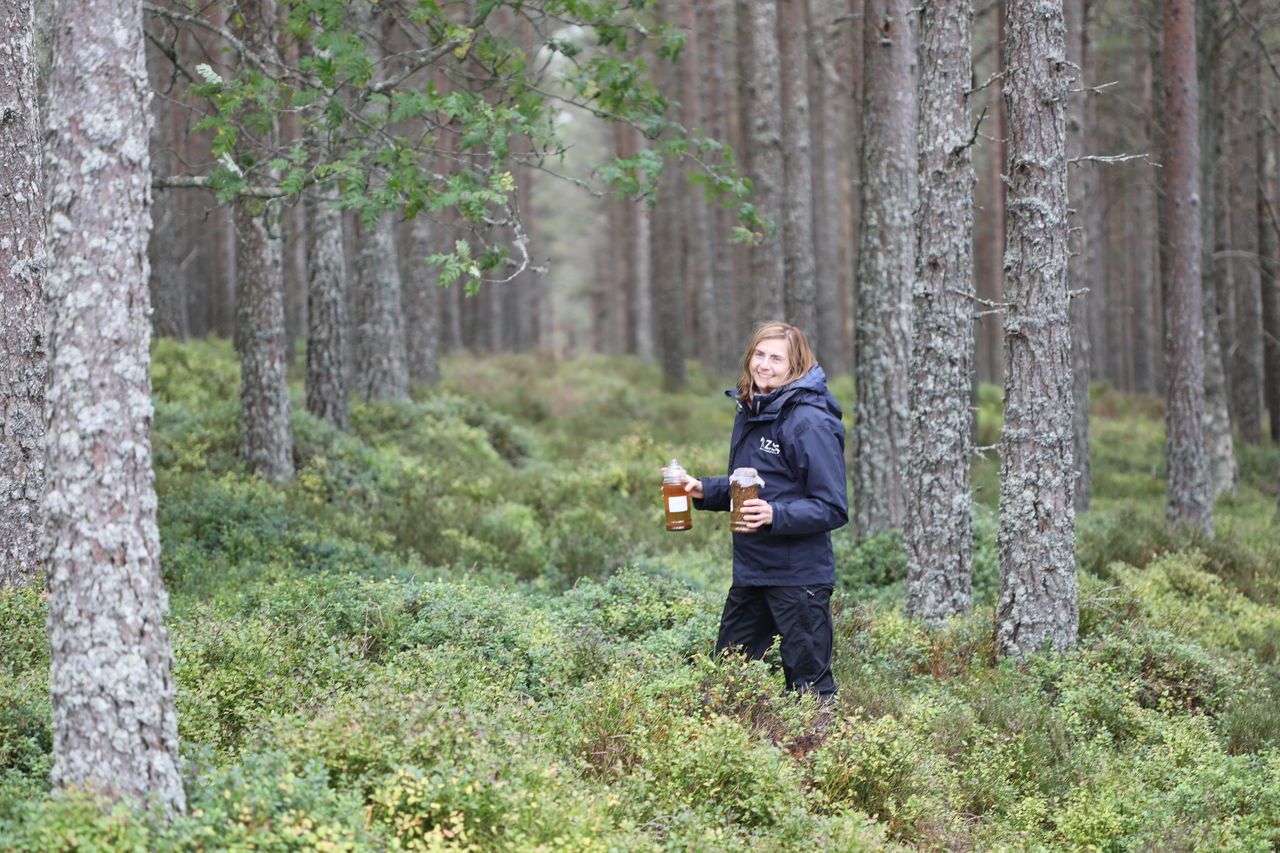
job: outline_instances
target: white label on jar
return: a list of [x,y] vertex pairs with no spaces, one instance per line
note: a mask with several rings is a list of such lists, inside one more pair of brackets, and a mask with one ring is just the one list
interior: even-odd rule
[[689,509],[688,498],[685,496],[676,496],[668,498],[668,510],[673,513],[684,512]]

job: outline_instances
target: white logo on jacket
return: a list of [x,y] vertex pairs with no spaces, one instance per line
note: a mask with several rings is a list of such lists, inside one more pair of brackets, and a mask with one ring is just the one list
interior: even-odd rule
[[762,437],[760,440],[760,451],[775,455],[779,455],[781,452],[781,447],[778,443],[767,438]]

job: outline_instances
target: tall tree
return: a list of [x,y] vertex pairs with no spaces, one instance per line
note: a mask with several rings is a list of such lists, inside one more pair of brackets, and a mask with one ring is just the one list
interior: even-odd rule
[[343,431],[349,427],[349,408],[347,382],[348,293],[342,214],[333,200],[313,193],[306,201],[307,226],[306,235],[308,282],[308,310],[307,365],[305,382],[307,411]]
[[[714,349],[716,369],[723,371],[733,369],[741,354],[738,349],[747,332],[736,324],[740,313],[739,296],[733,272],[733,248],[729,240],[733,216],[725,205],[714,205],[711,210],[711,236],[713,301],[720,318],[720,332],[718,337],[707,343]],[[733,3],[723,6],[717,1],[693,3],[697,14],[697,25],[704,42],[702,79],[705,83],[697,88],[702,101],[702,114],[707,124],[707,131],[713,138],[729,141],[729,98],[731,93],[725,79],[726,56],[722,46],[722,27],[733,20]]]
[[[284,304],[282,209],[279,202],[243,196],[235,201],[234,213],[237,238],[235,343],[241,366],[241,453],[254,473],[272,479],[285,479],[293,475],[292,440],[289,421]],[[279,60],[274,38],[277,19],[276,0],[238,0],[239,35],[245,49],[241,62]],[[274,113],[262,113],[249,106],[243,120],[260,129],[260,138],[241,155],[250,162],[277,147],[277,121]],[[268,164],[264,174],[269,184],[278,184],[279,170]]]
[[[394,214],[388,209],[361,216],[358,229],[354,313],[353,384],[358,393],[371,400],[404,400],[408,398],[408,362],[405,338],[401,277]],[[356,30],[366,43],[372,68],[372,89],[382,88],[386,56],[383,46],[390,34],[385,26],[386,19],[370,0],[358,0],[351,4]],[[370,126],[378,126],[378,103],[371,97],[364,106]],[[497,296],[486,292],[486,297]]]
[[6,23],[0,37],[0,104],[4,104],[0,127],[0,241],[5,247],[5,261],[0,266],[0,391],[0,586],[26,583],[35,576],[39,563],[39,535],[42,524],[40,497],[45,480],[44,408],[46,368],[46,339],[42,284],[46,261],[44,197],[36,65],[34,5],[28,0],[0,0],[0,10]]
[[1169,242],[1168,280],[1165,285],[1167,374],[1166,451],[1168,466],[1166,513],[1172,522],[1213,534],[1211,488],[1204,432],[1204,361],[1201,274],[1198,101],[1195,0],[1165,0],[1163,66],[1166,129],[1164,150],[1166,223]]
[[1000,524],[1001,583],[996,613],[996,639],[999,652],[1022,658],[1048,644],[1058,650],[1075,644],[1078,619],[1074,548],[1073,462],[1071,344],[1067,282],[1068,237],[1065,134],[1068,88],[1072,75],[1066,62],[1062,0],[1008,0],[1004,94],[1009,117],[1005,335],[1005,420],[1001,451]]
[[1216,168],[1220,138],[1219,90],[1215,70],[1221,40],[1218,36],[1217,17],[1218,0],[1197,0],[1197,68],[1199,85],[1200,167],[1203,321],[1205,358],[1205,433],[1208,446],[1212,497],[1235,492],[1238,486],[1238,472],[1229,412],[1224,360],[1220,340],[1217,278],[1213,256],[1218,218],[1217,187],[1219,182]]
[[784,185],[780,56],[778,38],[778,13],[776,1],[738,0],[738,14],[745,17],[749,42],[740,46],[739,57],[749,69],[743,78],[747,120],[746,141],[747,170],[753,182],[752,199],[761,216],[769,220],[774,227],[751,250],[751,300],[750,323],[755,324],[784,317],[785,270],[782,221]]
[[[713,301],[720,316],[720,335],[708,344],[714,349],[716,369],[723,371],[733,369],[741,354],[738,350],[747,332],[736,324],[740,313],[739,296],[733,272],[733,248],[729,240],[733,216],[725,205],[714,205],[711,210]],[[702,114],[707,123],[708,134],[717,139],[729,141],[729,100],[731,92],[725,81],[726,56],[722,46],[722,27],[733,20],[733,3],[723,5],[717,1],[695,3],[699,32],[704,38],[702,85],[697,88],[702,101]]]
[[781,0],[778,4],[778,23],[782,108],[783,207],[782,218],[786,319],[813,336],[813,345],[821,351],[825,344],[821,341],[816,316],[817,290],[814,251],[813,153],[811,149],[808,13],[809,0]]
[[[680,189],[680,208],[681,230],[686,247],[687,286],[691,292],[690,333],[707,344],[697,348],[698,355],[706,366],[711,367],[717,362],[714,342],[722,338],[721,321],[723,313],[716,304],[712,262],[712,215],[701,188],[684,180]],[[700,91],[705,84],[704,33],[700,31],[695,0],[680,0],[680,25],[688,36],[681,52],[679,72],[681,100],[681,120],[685,127],[707,130]]]
[[1263,350],[1261,332],[1261,279],[1258,259],[1258,197],[1261,179],[1257,150],[1261,121],[1259,54],[1254,31],[1258,14],[1257,0],[1241,0],[1235,7],[1238,16],[1233,43],[1238,56],[1237,73],[1231,97],[1232,106],[1227,125],[1231,189],[1226,200],[1230,204],[1231,258],[1235,319],[1235,351],[1230,361],[1233,369],[1230,383],[1232,419],[1243,441],[1253,444],[1261,442]]
[[918,156],[920,198],[916,214],[917,243],[911,369],[911,434],[906,470],[909,494],[905,543],[908,557],[907,614],[934,622],[969,609],[972,598],[970,495],[971,418],[969,405],[973,341],[971,312],[974,275],[972,251],[974,174],[971,155],[969,101],[972,73],[971,49],[973,9],[971,0],[928,0],[921,9]]
[[426,216],[420,216],[409,222],[409,250],[403,257],[403,272],[407,354],[410,380],[417,384],[432,386],[440,382],[440,290],[438,286],[438,269],[426,262],[427,258],[446,248],[436,233],[443,229],[433,226]]
[[[186,280],[182,273],[182,254],[176,240],[182,197],[177,193],[161,192],[153,197],[153,219],[168,231],[168,239],[152,240],[149,248],[151,272],[150,290],[153,309],[153,327],[156,334],[181,339],[187,336],[189,329]],[[152,131],[150,143],[150,155],[155,173],[165,175],[177,173],[178,169],[176,145],[178,141],[171,117],[179,110],[169,98],[174,94],[175,82],[174,65],[168,56],[157,49],[148,52],[148,70],[153,91],[169,96],[152,98]],[[152,20],[148,35],[153,43],[162,44],[159,22]],[[167,50],[176,50],[171,43]]]
[[829,39],[831,8],[827,0],[811,0],[809,22],[810,56],[809,75],[812,100],[810,112],[813,159],[812,178],[815,297],[815,339],[819,360],[833,368],[846,363],[843,298],[847,279],[841,266],[842,188],[839,130],[844,120],[846,98],[840,93],[833,64],[836,51],[835,38]]
[[141,800],[152,797],[168,810],[184,809],[184,791],[179,773],[172,651],[164,623],[167,601],[161,577],[150,437],[152,410],[148,370],[150,334],[147,247],[150,230],[149,101],[140,0],[105,0],[93,3],[56,0],[54,10],[48,161],[50,170],[47,301],[50,335],[48,481],[45,502],[48,519],[50,682],[53,717],[53,784],[97,789],[109,796]]
[[[1104,251],[1103,246],[1090,244],[1090,238],[1097,236],[1091,226],[1091,209],[1102,206],[1096,192],[1097,184],[1091,165],[1080,161],[1086,130],[1086,89],[1078,84],[1068,98],[1066,131],[1068,207],[1074,215],[1073,226],[1069,230],[1070,252],[1067,267],[1069,288],[1079,294],[1070,300],[1073,392],[1073,456],[1076,467],[1073,496],[1076,512],[1088,511],[1092,492],[1088,411],[1091,370],[1092,342],[1099,336],[1091,334],[1091,315],[1098,314],[1104,296],[1092,278],[1091,257]],[[1079,70],[1083,79],[1088,42],[1085,0],[1063,0],[1067,60]]]
[[1264,342],[1263,385],[1263,397],[1269,417],[1269,432],[1272,443],[1280,444],[1280,222],[1276,214],[1276,206],[1280,201],[1280,165],[1273,160],[1268,161],[1267,151],[1273,150],[1280,135],[1265,129],[1258,139],[1259,170],[1263,177],[1264,192],[1260,192],[1259,228],[1260,259],[1262,268],[1261,293],[1261,319]]
[[[681,389],[686,384],[685,347],[688,338],[683,324],[688,312],[681,309],[686,302],[686,259],[680,225],[682,178],[676,163],[664,163],[658,183],[657,193],[649,209],[652,223],[652,239],[649,245],[655,303],[654,320],[654,338],[658,347],[658,362],[662,370],[663,387],[669,390]],[[680,74],[677,67],[663,62],[656,71],[660,86],[667,91],[677,91]],[[656,10],[660,21],[672,21],[678,0],[659,0]]]
[[908,0],[866,0],[864,18],[864,71],[861,233],[855,331],[855,424],[853,434],[854,531],[862,537],[904,526],[906,505],[903,475],[909,432],[908,376],[911,346],[911,284],[915,276],[915,242],[911,225],[916,196],[916,57]]

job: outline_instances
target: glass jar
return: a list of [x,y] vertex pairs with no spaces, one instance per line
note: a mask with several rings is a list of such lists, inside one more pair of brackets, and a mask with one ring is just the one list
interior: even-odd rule
[[692,529],[692,510],[690,497],[684,488],[686,472],[674,458],[665,469],[662,490],[666,526],[665,530],[674,532]]

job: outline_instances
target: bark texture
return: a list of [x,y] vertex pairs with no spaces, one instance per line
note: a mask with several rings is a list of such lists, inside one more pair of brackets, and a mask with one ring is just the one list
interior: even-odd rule
[[814,248],[813,158],[811,148],[808,17],[808,0],[780,0],[778,5],[782,92],[782,148],[784,177],[783,238],[786,314],[787,321],[805,330],[815,348],[821,350],[820,329],[815,317],[817,291]]
[[[715,309],[719,316],[720,335],[712,341],[703,342],[715,352],[716,370],[731,371],[741,354],[738,350],[748,331],[738,327],[738,295],[735,288],[730,231],[735,223],[732,212],[725,205],[711,205],[712,272]],[[721,46],[722,28],[733,21],[732,4],[723,10],[718,2],[695,2],[699,30],[704,38],[702,84],[698,89],[703,102],[702,114],[707,123],[707,132],[713,138],[727,141],[729,137],[729,117],[728,100],[730,93],[725,80],[725,58]]]
[[168,605],[162,582],[150,443],[149,320],[147,244],[150,231],[149,89],[143,49],[141,4],[132,0],[88,4],[59,0],[54,7],[54,59],[50,92],[50,170],[48,310],[49,314],[48,477],[45,506],[48,517],[50,684],[53,715],[53,785],[93,788],[109,796],[140,801],[153,797],[165,810],[182,811],[185,796],[179,774],[172,649],[163,621]]
[[839,151],[840,131],[844,121],[845,97],[837,87],[834,67],[835,39],[828,43],[826,29],[830,16],[827,2],[810,3],[809,34],[810,45],[811,133],[813,152],[812,186],[814,235],[814,271],[816,296],[815,349],[820,362],[833,368],[846,362],[844,324],[846,317],[843,305],[846,281],[840,257],[843,224],[841,208],[843,182]]
[[[361,222],[358,230],[357,247],[353,386],[358,393],[370,400],[408,400],[408,364],[403,317],[402,288],[395,231],[395,217],[390,211],[382,213],[373,223]],[[366,37],[370,59],[375,63],[374,75],[378,75],[385,54],[378,8],[367,2],[352,3],[356,24]],[[489,327],[497,337],[491,344],[494,352],[501,347],[501,314]],[[482,295],[488,301],[496,300],[501,295],[488,288]]]
[[[370,400],[408,400],[408,368],[402,308],[402,286],[398,265],[398,252],[394,230],[394,216],[389,212],[381,215],[372,226],[360,229],[356,269],[355,338],[353,365],[353,386],[358,393]],[[483,294],[486,299],[495,295],[489,287]]]
[[[1092,482],[1089,464],[1089,392],[1092,375],[1091,316],[1101,299],[1101,291],[1092,285],[1090,263],[1092,253],[1102,251],[1102,247],[1091,244],[1090,209],[1101,204],[1096,194],[1097,182],[1092,164],[1085,162],[1074,162],[1083,154],[1086,114],[1086,92],[1078,84],[1069,95],[1066,130],[1068,206],[1072,217],[1069,233],[1068,289],[1079,294],[1070,300],[1073,395],[1073,456],[1076,466],[1073,500],[1077,512],[1087,511],[1091,501]],[[1067,60],[1083,73],[1087,43],[1084,0],[1063,0]]]
[[1230,360],[1232,371],[1230,382],[1232,417],[1241,439],[1250,444],[1261,443],[1261,431],[1263,357],[1260,265],[1258,261],[1258,199],[1261,178],[1257,153],[1257,141],[1261,126],[1259,55],[1252,27],[1258,18],[1258,0],[1242,0],[1237,8],[1240,17],[1232,43],[1239,62],[1239,73],[1232,99],[1234,107],[1228,126],[1231,190],[1225,201],[1230,204],[1231,261],[1235,315],[1235,351]]
[[1196,41],[1194,0],[1166,0],[1164,11],[1164,40],[1163,61],[1167,131],[1165,150],[1165,203],[1170,252],[1166,288],[1167,409],[1166,414],[1168,476],[1166,513],[1171,522],[1196,528],[1212,536],[1212,505],[1207,452],[1204,437],[1204,363],[1200,228],[1198,97],[1196,73]]
[[908,560],[906,612],[934,623],[969,609],[972,599],[970,492],[971,422],[970,408],[973,272],[972,242],[974,173],[968,137],[971,129],[968,96],[972,74],[970,43],[973,25],[972,0],[927,0],[921,11],[918,153],[920,199],[916,216],[917,245],[911,371],[911,450],[906,468],[910,494],[905,541]]
[[434,246],[438,242],[431,223],[424,215],[419,215],[409,225],[410,249],[407,254],[403,279],[405,286],[406,341],[410,379],[414,383],[431,386],[437,385],[440,380],[439,348],[440,326],[438,268],[426,263],[425,259],[435,253]]
[[307,201],[307,216],[308,322],[306,390],[307,411],[343,431],[349,428],[349,409],[347,387],[347,277],[344,252],[342,213],[326,198],[312,198]]
[[0,17],[6,22],[0,38],[0,184],[0,311],[0,587],[27,583],[35,576],[40,562],[41,498],[45,474],[45,427],[46,335],[42,286],[46,266],[44,194],[34,32],[34,6],[27,0],[0,0]]
[[784,317],[784,282],[785,270],[782,223],[784,182],[782,143],[782,106],[780,98],[781,75],[778,36],[778,12],[776,3],[756,0],[739,0],[739,15],[750,15],[748,31],[751,41],[743,48],[750,53],[745,92],[748,118],[747,141],[747,169],[753,183],[752,201],[761,216],[775,225],[751,251],[752,305],[749,319],[752,325]]
[[1216,161],[1220,135],[1218,100],[1214,63],[1220,42],[1216,35],[1213,0],[1197,0],[1197,54],[1199,89],[1200,162],[1203,322],[1205,358],[1205,415],[1204,430],[1208,449],[1212,498],[1235,492],[1238,487],[1238,473],[1227,398],[1225,368],[1220,342],[1216,277],[1212,254],[1215,243],[1215,224],[1218,218]]
[[[241,453],[254,473],[270,479],[287,479],[293,475],[292,442],[289,420],[284,302],[282,212],[278,204],[243,198],[236,201],[234,213],[237,239],[235,343],[241,366]],[[240,0],[240,36],[248,48],[261,58],[277,55],[271,35],[275,30],[276,0]],[[276,131],[273,126],[258,143],[272,148],[276,142]],[[264,178],[270,183],[278,181],[279,175],[269,171]]]
[[1264,176],[1265,194],[1260,192],[1259,229],[1260,258],[1262,267],[1261,288],[1261,320],[1263,339],[1263,396],[1269,419],[1269,435],[1273,444],[1280,443],[1280,277],[1280,265],[1277,261],[1280,251],[1277,229],[1276,207],[1280,202],[1280,167],[1273,161],[1268,165],[1267,150],[1273,149],[1279,136],[1273,131],[1264,130],[1259,139],[1258,153],[1259,167]]
[[996,639],[999,652],[1021,659],[1047,645],[1060,650],[1076,643],[1078,622],[1074,543],[1071,335],[1066,274],[1068,242],[1065,142],[1067,91],[1073,74],[1065,61],[1064,28],[1061,0],[1010,0],[1007,7],[1006,65],[1003,92],[1008,111],[1008,187],[1004,335],[1006,375],[1000,502],[1001,583],[996,615]]
[[912,219],[916,196],[916,126],[915,49],[907,0],[869,0],[865,3],[862,196],[862,225],[855,324],[855,424],[853,435],[854,532],[860,537],[902,527],[905,522],[905,490],[903,475],[910,421],[907,381],[911,348],[911,284],[915,277],[915,244]]

